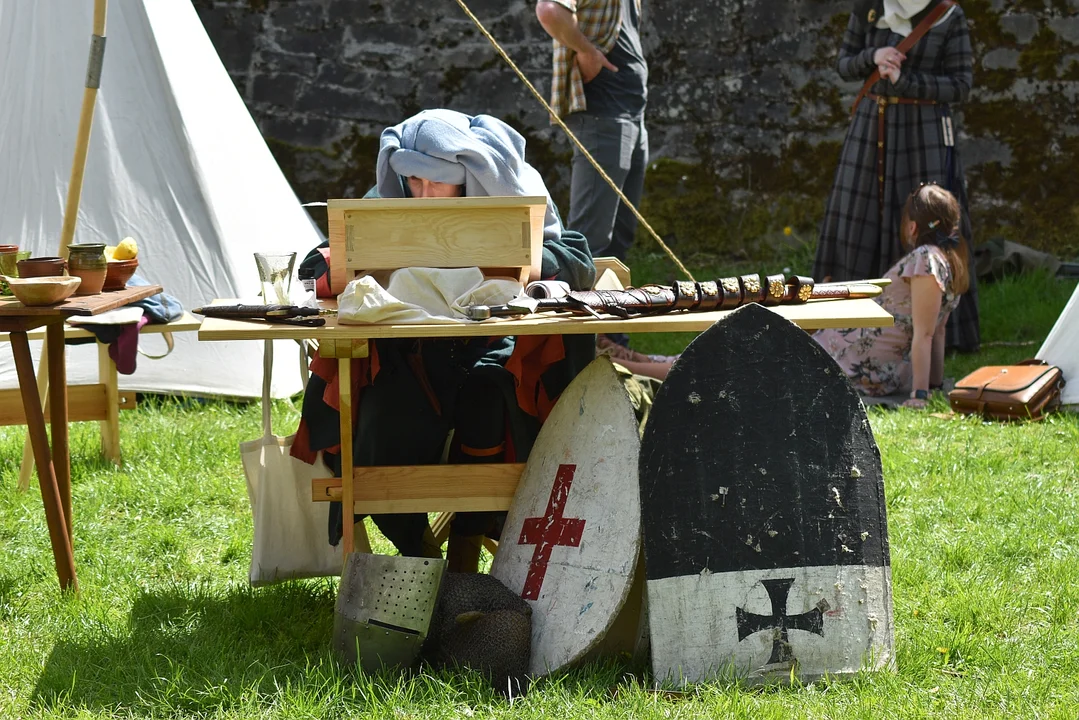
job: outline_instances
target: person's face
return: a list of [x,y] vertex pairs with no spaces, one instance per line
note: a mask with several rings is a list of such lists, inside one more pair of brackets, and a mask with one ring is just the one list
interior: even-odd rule
[[417,177],[407,177],[408,186],[412,196],[416,198],[435,198],[458,197],[463,196],[464,186],[448,183],[436,182]]

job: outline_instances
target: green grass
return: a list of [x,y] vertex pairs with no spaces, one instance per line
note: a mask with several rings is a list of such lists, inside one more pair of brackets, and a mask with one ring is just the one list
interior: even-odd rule
[[[252,526],[236,444],[260,435],[257,406],[157,401],[121,414],[124,465],[121,470],[99,460],[96,427],[85,422],[71,426],[75,547],[82,593],[73,598],[58,591],[39,492],[18,493],[15,488],[23,433],[17,428],[0,429],[0,718],[76,717],[327,718],[559,717],[618,718],[754,717],[759,718],[997,717],[1079,718],[1079,475],[1074,458],[1079,444],[1079,417],[1061,414],[1041,423],[1000,425],[905,410],[870,414],[883,459],[889,511],[896,620],[897,672],[866,673],[851,681],[759,690],[721,683],[703,685],[680,697],[651,693],[647,668],[612,660],[541,681],[530,696],[511,705],[499,699],[476,677],[451,673],[366,676],[337,665],[329,650],[336,582],[318,579],[253,590],[246,583]],[[1033,355],[1075,285],[1033,275],[982,288],[985,341],[1035,342],[1029,347],[991,347],[977,355],[949,358],[949,376],[975,366]],[[299,416],[293,403],[275,404],[275,428],[288,432]],[[942,413],[947,407],[939,396],[931,408]]]

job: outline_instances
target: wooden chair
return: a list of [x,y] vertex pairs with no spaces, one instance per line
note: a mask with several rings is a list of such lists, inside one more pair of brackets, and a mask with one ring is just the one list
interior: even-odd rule
[[[381,280],[393,270],[405,267],[480,267],[488,277],[510,277],[525,282],[539,277],[546,198],[540,197],[386,200],[329,200],[328,207],[332,290],[338,293],[356,275],[370,274]],[[432,531],[439,545],[449,535],[449,522],[456,512],[508,510],[524,468],[524,463],[371,467],[354,467],[350,484],[337,477],[312,480],[313,501],[339,501],[362,514],[439,512]],[[341,437],[352,437],[350,383],[351,359],[368,356],[367,340],[322,341],[318,350],[323,357],[339,359]],[[596,260],[598,276],[606,270],[624,284],[629,284],[629,269],[613,257]],[[353,466],[351,444],[342,444],[342,469]],[[346,556],[355,546],[347,528],[343,540]],[[484,546],[493,553],[498,543],[487,541]]]

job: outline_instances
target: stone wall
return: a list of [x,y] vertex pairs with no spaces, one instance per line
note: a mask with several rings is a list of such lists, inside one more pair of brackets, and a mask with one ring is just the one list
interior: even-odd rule
[[[847,122],[847,109],[859,85],[841,82],[833,66],[851,3],[832,0],[646,0],[643,39],[650,66],[649,132],[653,159],[642,210],[659,232],[675,241],[681,253],[754,253],[789,236],[814,241]],[[529,160],[540,168],[565,212],[570,146],[547,122],[545,112],[453,0],[395,3],[384,0],[194,0],[213,42],[288,177],[304,201],[360,195],[372,184],[379,131],[422,108],[439,106],[499,116],[528,137]],[[1079,252],[1079,0],[963,0],[975,45],[975,91],[961,113],[959,143],[966,165],[978,241],[1000,235],[1070,256]],[[550,44],[534,16],[532,0],[470,0],[469,6],[545,96],[549,90]]]

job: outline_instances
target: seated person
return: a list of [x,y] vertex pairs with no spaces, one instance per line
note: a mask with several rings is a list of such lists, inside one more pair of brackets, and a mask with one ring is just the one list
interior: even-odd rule
[[[438,464],[446,455],[450,464],[525,462],[540,427],[563,388],[594,358],[595,336],[496,337],[429,339],[382,339],[371,341],[369,358],[353,360],[354,408],[354,461],[357,466]],[[542,277],[566,282],[574,289],[589,289],[594,281],[595,270],[585,236],[565,228],[538,172],[525,161],[525,138],[500,120],[483,114],[473,117],[449,110],[428,110],[382,132],[376,170],[377,185],[365,197],[540,196],[548,197],[543,238]],[[314,360],[293,455],[311,463],[320,449],[333,472],[340,475],[338,399],[336,361]],[[451,526],[450,570],[474,570],[483,534],[498,538],[503,513],[458,513]],[[374,515],[374,522],[403,555],[438,556],[425,514]],[[328,295],[328,249],[325,243],[305,260],[300,271],[308,277],[317,276],[319,295]],[[335,545],[341,537],[340,503],[331,512],[330,540]]]
[[861,394],[872,396],[911,393],[904,406],[920,408],[925,406],[928,389],[941,386],[943,379],[944,333],[946,320],[967,288],[969,275],[966,242],[959,234],[960,209],[957,200],[950,192],[935,184],[923,184],[914,190],[906,201],[901,218],[901,236],[907,253],[884,276],[892,281],[875,300],[894,317],[894,326],[881,328],[827,329],[818,331],[813,336],[837,362]]

